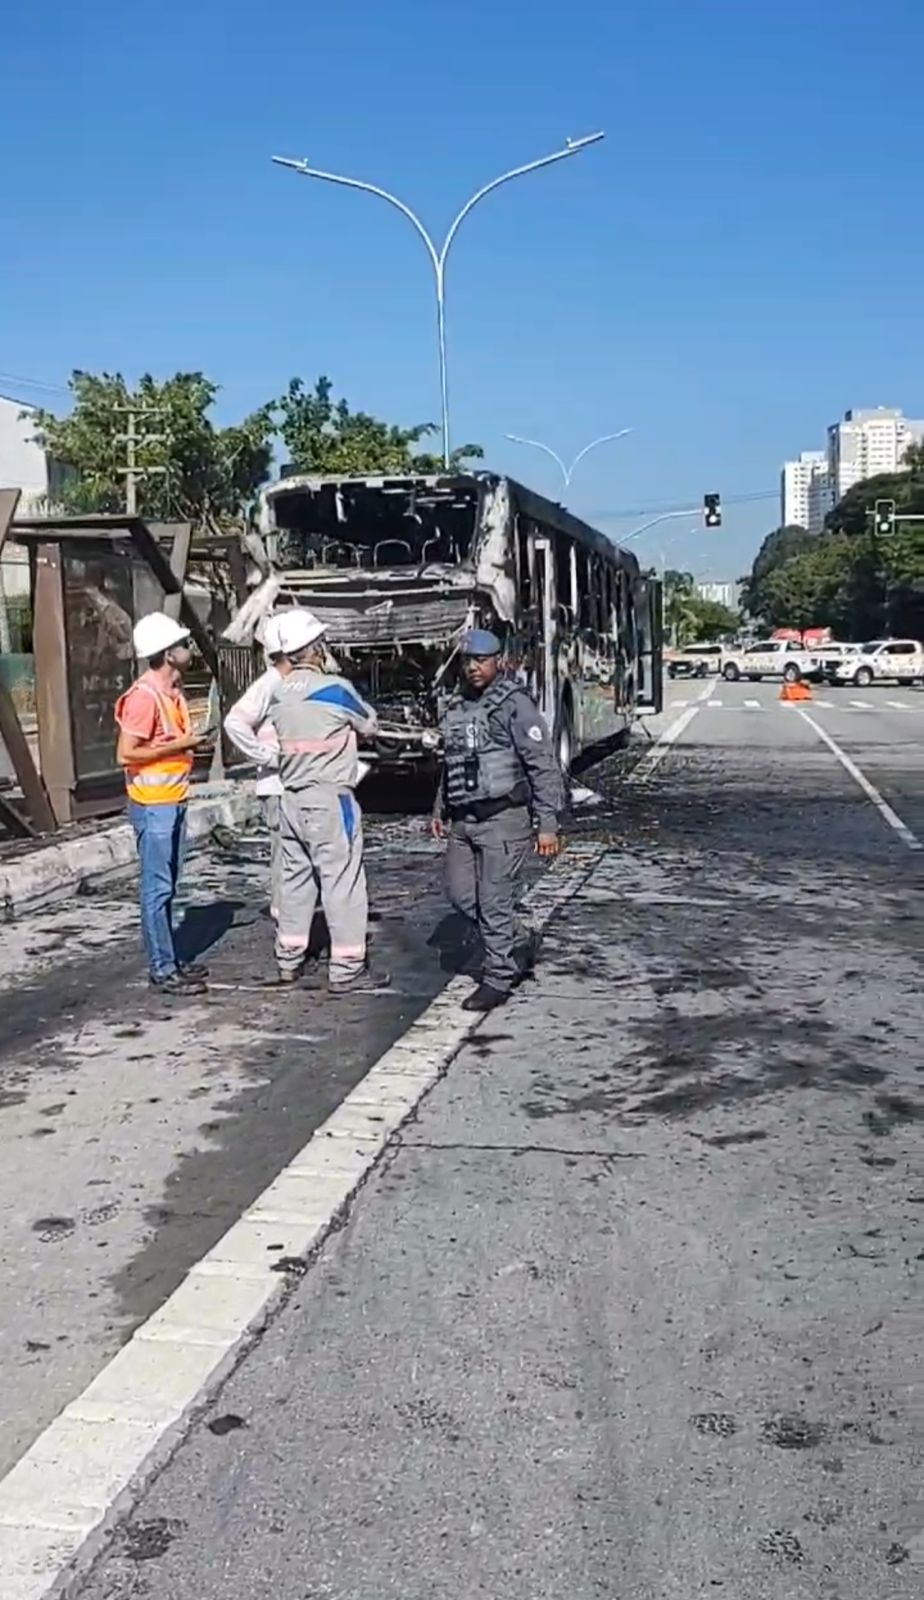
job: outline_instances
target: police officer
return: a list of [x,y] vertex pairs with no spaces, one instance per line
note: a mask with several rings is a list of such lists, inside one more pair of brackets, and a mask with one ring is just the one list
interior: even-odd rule
[[561,849],[560,820],[564,804],[563,781],[545,722],[525,688],[500,670],[501,642],[491,631],[473,630],[462,640],[463,685],[447,709],[443,724],[444,764],[432,825],[435,838],[448,837],[445,867],[447,895],[454,906],[478,929],[484,948],[484,974],[479,988],[463,1003],[466,1010],[486,1012],[504,1004],[529,963],[528,942],[516,914],[517,881],[532,847],[543,857],[555,857]]

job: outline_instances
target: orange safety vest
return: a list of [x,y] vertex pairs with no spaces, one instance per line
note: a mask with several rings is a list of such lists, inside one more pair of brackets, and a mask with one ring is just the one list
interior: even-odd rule
[[[179,804],[187,801],[194,754],[190,751],[175,754],[139,765],[128,765],[125,769],[128,797],[139,804]],[[152,742],[166,742],[189,735],[192,726],[188,705],[181,693],[175,697],[163,694],[155,685],[140,678],[132,687],[150,694],[156,702],[160,729]],[[127,695],[123,695],[115,706],[115,719],[121,726],[120,713]]]

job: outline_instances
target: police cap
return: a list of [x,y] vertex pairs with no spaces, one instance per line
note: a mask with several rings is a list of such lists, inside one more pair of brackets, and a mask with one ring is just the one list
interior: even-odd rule
[[475,629],[467,632],[463,637],[461,644],[461,655],[469,657],[490,657],[500,655],[502,650],[501,642],[493,632],[480,629]]

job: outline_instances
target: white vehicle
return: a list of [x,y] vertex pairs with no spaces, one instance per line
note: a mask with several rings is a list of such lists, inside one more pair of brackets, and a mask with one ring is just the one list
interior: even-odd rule
[[733,649],[728,652],[722,670],[723,679],[731,683],[743,678],[753,681],[772,676],[782,677],[787,683],[818,675],[818,660],[816,655],[793,641],[769,639],[755,642],[739,649]]
[[850,684],[862,688],[878,683],[892,682],[905,685],[924,681],[924,645],[919,641],[907,639],[893,640],[874,640],[860,646],[853,652],[838,658],[832,658],[821,651],[823,677],[832,685]]

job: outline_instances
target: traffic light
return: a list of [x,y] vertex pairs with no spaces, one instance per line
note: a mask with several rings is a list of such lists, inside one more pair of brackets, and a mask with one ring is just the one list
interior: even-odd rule
[[722,526],[721,502],[719,493],[706,493],[704,497],[704,527],[709,528],[717,528]]
[[874,524],[875,532],[881,536],[892,536],[896,530],[896,505],[894,500],[885,499],[875,501],[874,514]]

